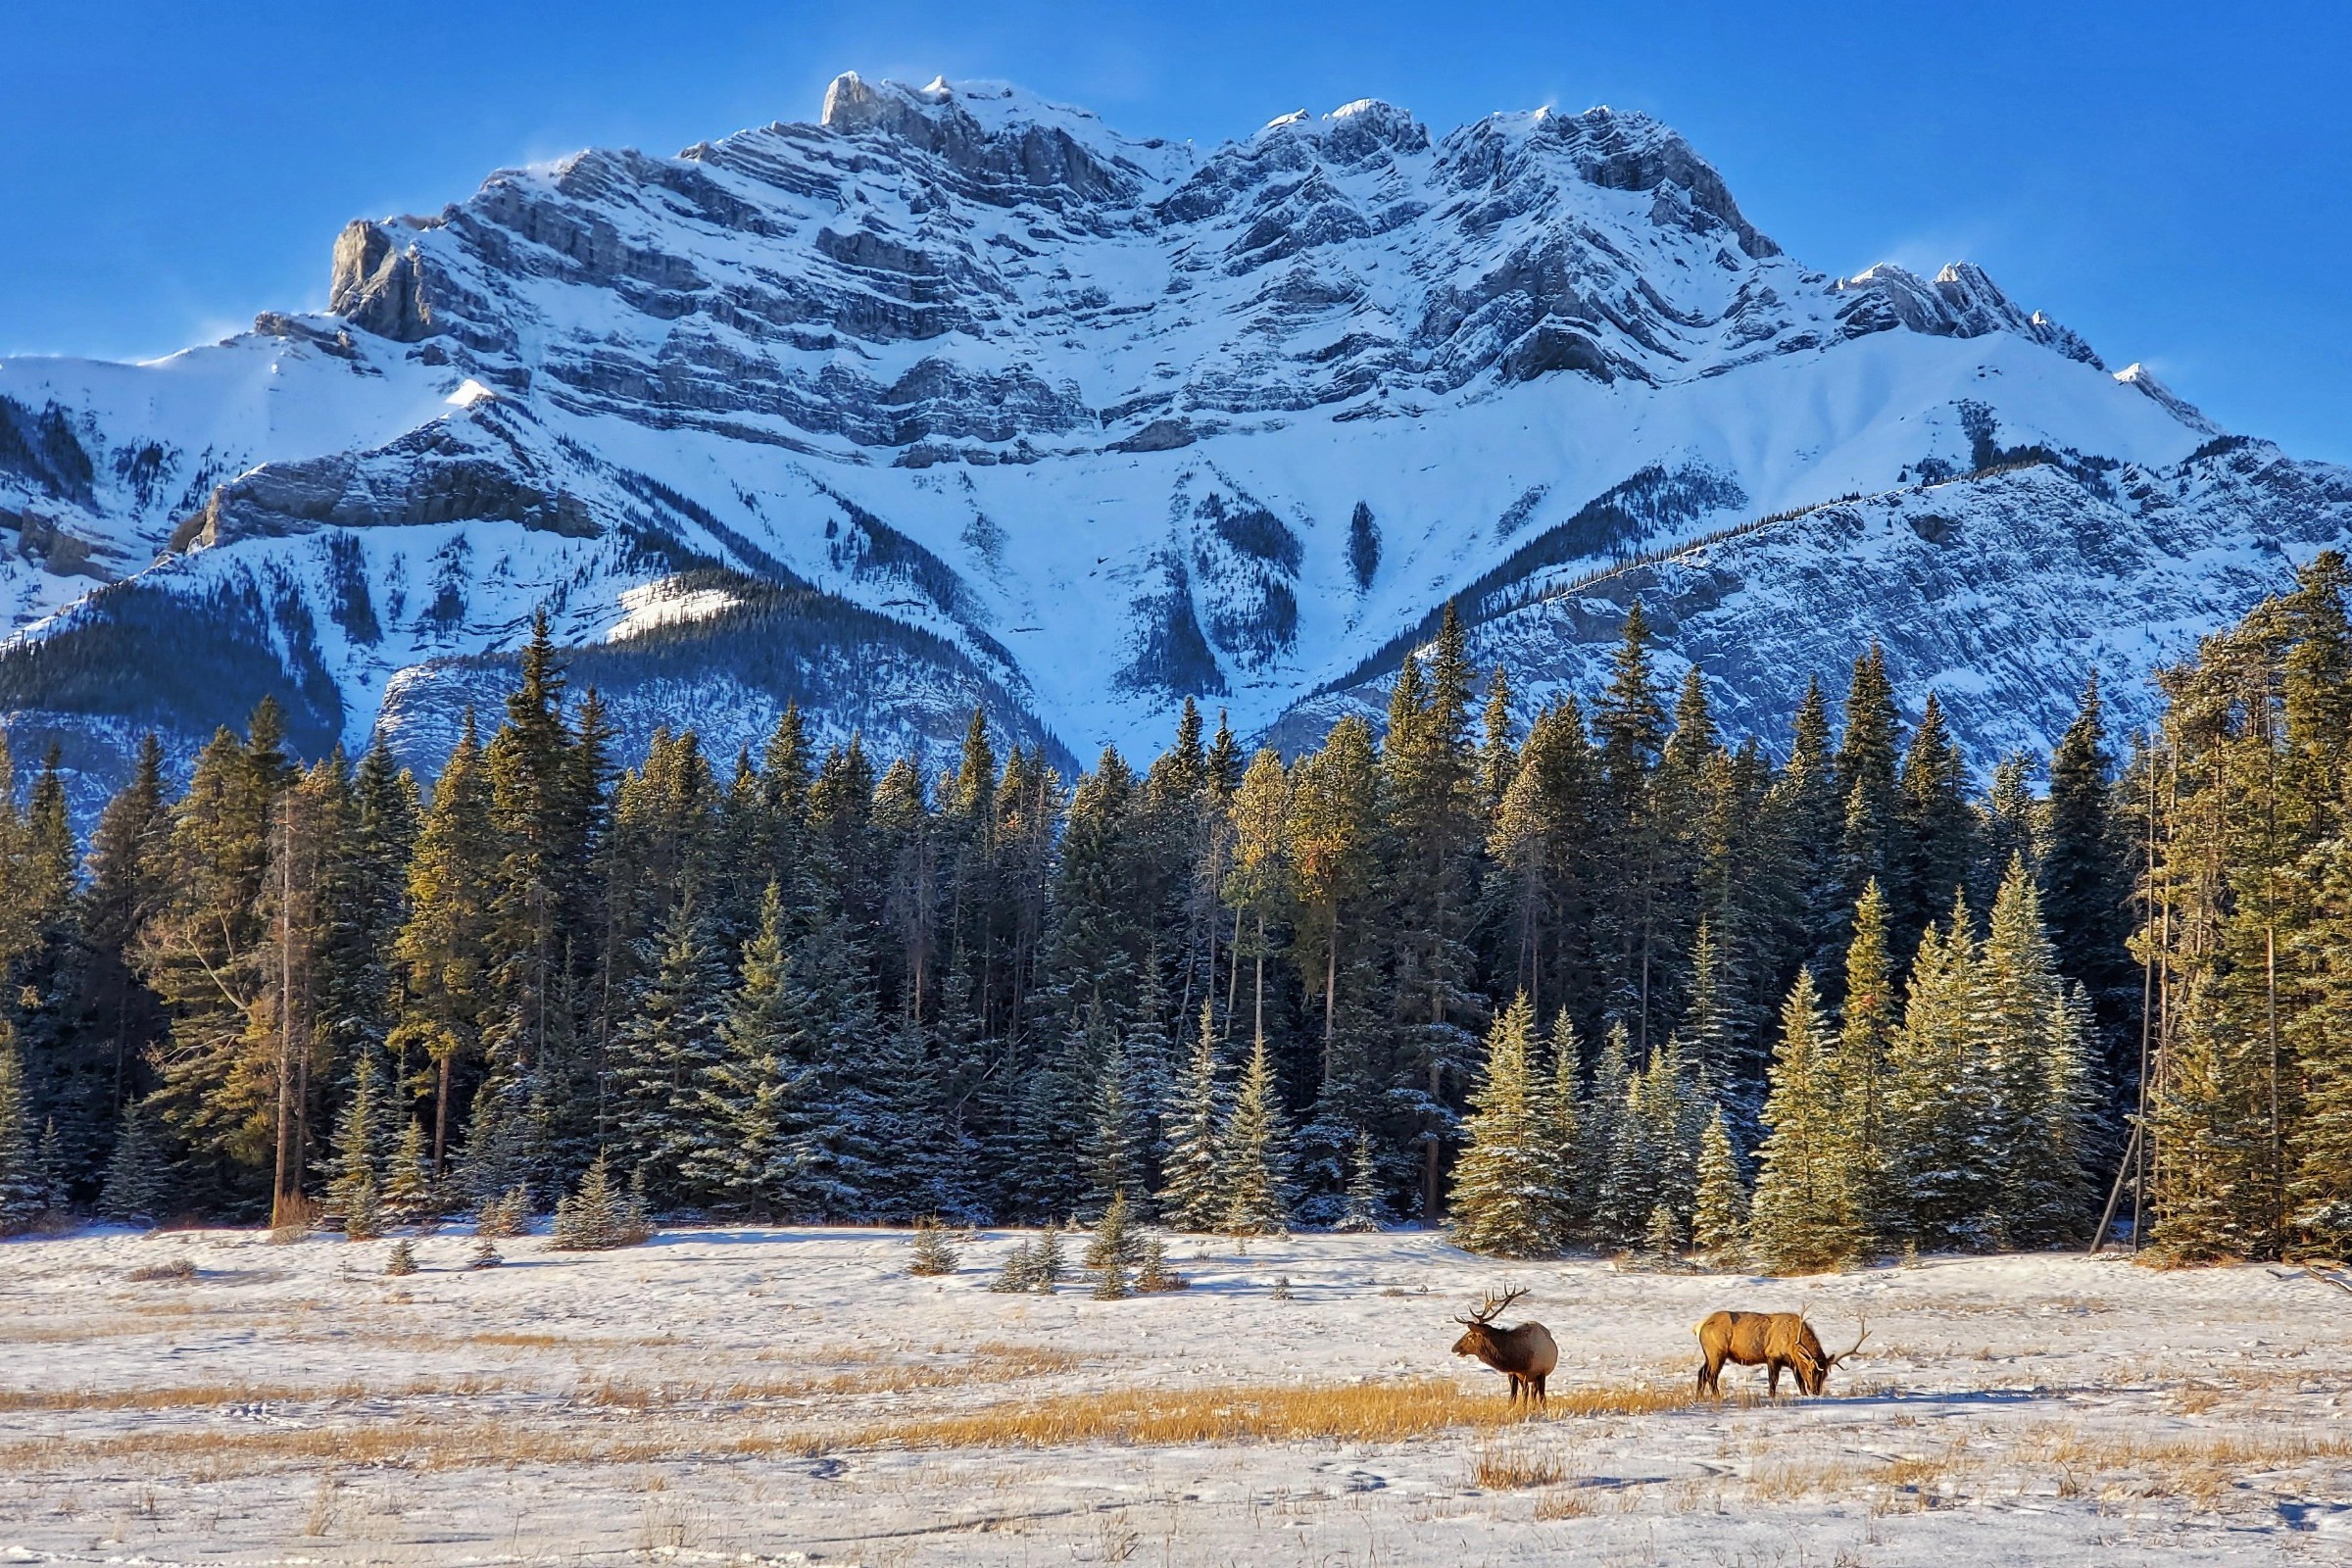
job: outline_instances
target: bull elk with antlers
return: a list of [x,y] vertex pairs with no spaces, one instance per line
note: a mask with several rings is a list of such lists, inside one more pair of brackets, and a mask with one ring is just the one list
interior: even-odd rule
[[1535,1403],[1546,1402],[1545,1380],[1558,1364],[1558,1348],[1549,1332],[1541,1324],[1530,1320],[1508,1330],[1495,1328],[1493,1320],[1528,1291],[1521,1287],[1498,1297],[1490,1294],[1470,1315],[1455,1317],[1466,1329],[1451,1348],[1455,1355],[1473,1355],[1509,1378],[1511,1401],[1516,1402],[1524,1391]]
[[1704,1358],[1697,1374],[1697,1392],[1721,1396],[1719,1375],[1724,1363],[1767,1366],[1769,1394],[1777,1397],[1779,1379],[1784,1368],[1791,1371],[1802,1394],[1821,1395],[1831,1369],[1857,1353],[1867,1336],[1867,1318],[1862,1319],[1861,1335],[1845,1352],[1826,1353],[1815,1332],[1801,1313],[1778,1312],[1716,1311],[1694,1327]]

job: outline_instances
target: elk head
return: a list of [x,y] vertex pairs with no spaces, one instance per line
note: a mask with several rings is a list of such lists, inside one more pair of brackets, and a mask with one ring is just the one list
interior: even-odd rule
[[1452,1347],[1452,1354],[1469,1355],[1491,1352],[1494,1348],[1495,1333],[1493,1321],[1514,1301],[1528,1294],[1527,1288],[1515,1288],[1499,1296],[1489,1293],[1471,1314],[1453,1319],[1466,1327],[1465,1332]]
[[1804,1325],[1792,1362],[1801,1387],[1810,1396],[1822,1395],[1830,1371],[1858,1352],[1867,1337],[1867,1317],[1861,1318],[1861,1330],[1854,1344],[1845,1351],[1833,1354],[1822,1351],[1817,1338],[1808,1324]]

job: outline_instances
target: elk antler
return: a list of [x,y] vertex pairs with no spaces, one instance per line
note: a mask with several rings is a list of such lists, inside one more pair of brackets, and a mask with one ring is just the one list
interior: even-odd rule
[[1845,1360],[1858,1352],[1867,1337],[1867,1319],[1865,1315],[1861,1320],[1861,1331],[1853,1345],[1846,1351],[1828,1357],[1829,1363],[1833,1366]]
[[1484,1326],[1489,1324],[1514,1301],[1528,1294],[1529,1288],[1523,1287],[1509,1290],[1498,1298],[1490,1292],[1469,1317],[1457,1317],[1456,1321],[1472,1326]]

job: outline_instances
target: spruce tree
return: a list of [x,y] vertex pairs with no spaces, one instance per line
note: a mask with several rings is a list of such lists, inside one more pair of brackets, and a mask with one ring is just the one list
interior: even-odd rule
[[1182,1230],[1206,1232],[1222,1222],[1229,1206],[1224,1177],[1227,1167],[1224,1145],[1225,1107],[1211,1004],[1202,1003],[1192,1054],[1179,1076],[1169,1119],[1169,1150],[1159,1206],[1166,1223]]
[[1889,1057],[1886,1105],[1888,1149],[1893,1152],[1903,1201],[1906,1239],[1939,1250],[1981,1246],[1990,1239],[1987,1223],[1997,1200],[1995,1152],[1990,1142],[1993,1088],[1984,1056],[1987,1027],[1971,917],[1963,899],[1945,925],[1929,927],[1912,965],[1901,1027],[1896,1032]]
[[382,1213],[393,1223],[416,1223],[431,1218],[440,1211],[441,1200],[430,1171],[422,1123],[412,1116],[403,1120],[401,1134],[386,1162],[386,1172],[380,1198]]
[[1996,898],[1979,967],[1986,1038],[1983,1047],[1989,1083],[1988,1136],[1999,1152],[1994,1231],[2006,1245],[2033,1247],[2073,1240],[2082,1226],[2087,1191],[2081,1165],[2084,1044],[2042,921],[2039,894],[2022,859],[2013,861]]
[[1265,1043],[1261,1038],[1253,1047],[1235,1091],[1233,1106],[1222,1135],[1224,1209],[1222,1228],[1234,1235],[1281,1234],[1290,1225],[1290,1137]]
[[1890,1144],[1887,1102],[1888,1058],[1896,1027],[1896,1002],[1887,946],[1887,906],[1876,880],[1869,883],[1856,906],[1844,962],[1844,1006],[1831,1066],[1848,1155],[1857,1221],[1866,1239],[1886,1238],[1907,1228],[1908,1217],[1896,1178],[1898,1152]]
[[1871,879],[1892,886],[1900,872],[1898,764],[1899,729],[1892,689],[1886,674],[1883,651],[1876,643],[1856,661],[1844,710],[1844,724],[1836,760],[1837,785],[1843,816],[1837,866],[1840,890],[1839,912],[1852,907]]
[[691,900],[682,900],[663,923],[658,970],[642,988],[617,1038],[622,1059],[614,1075],[616,1147],[634,1170],[644,1172],[652,1201],[692,1201],[707,1196],[692,1174],[707,1167],[710,1143],[730,1133],[713,1125],[705,1097],[710,1072],[721,1058],[719,1028],[724,977],[703,918]]
[[1514,1257],[1551,1256],[1563,1243],[1566,1218],[1556,1123],[1548,1112],[1550,1097],[1531,1062],[1534,1017],[1523,993],[1497,1017],[1489,1034],[1485,1071],[1470,1095],[1471,1111],[1464,1123],[1465,1144],[1454,1170],[1448,1206],[1455,1243],[1468,1250]]
[[384,1154],[385,1089],[377,1052],[363,1048],[353,1065],[353,1087],[335,1129],[333,1170],[326,1197],[331,1212],[342,1217],[345,1234],[351,1240],[368,1240],[379,1234],[383,1220],[381,1171]]
[[701,1100],[711,1134],[698,1143],[690,1158],[687,1180],[723,1201],[759,1215],[801,1214],[814,1205],[802,1177],[813,1156],[809,1139],[818,1077],[816,1065],[796,1055],[796,1012],[787,994],[789,976],[784,910],[778,886],[770,881],[763,895],[757,930],[743,950],[740,979],[728,997],[718,1030],[719,1054],[702,1068]]
[[1735,1266],[1744,1255],[1748,1226],[1748,1197],[1725,1117],[1719,1105],[1709,1120],[1700,1148],[1698,1182],[1691,1226],[1691,1242],[1705,1259],[1716,1268]]
[[1086,1212],[1102,1214],[1113,1203],[1125,1206],[1127,1190],[1146,1191],[1151,1134],[1143,1093],[1132,1070],[1123,1045],[1114,1042],[1097,1076],[1093,1098],[1093,1112],[1085,1147],[1086,1185],[1085,1196]]
[[31,1227],[50,1208],[49,1185],[40,1167],[38,1137],[34,1125],[30,1090],[21,1052],[5,1019],[0,1017],[0,1235],[16,1234]]
[[1378,1172],[1374,1157],[1371,1135],[1366,1131],[1358,1133],[1347,1187],[1345,1208],[1333,1228],[1340,1233],[1377,1233],[1385,1229]]
[[1758,1153],[1759,1167],[1750,1219],[1751,1244],[1762,1266],[1775,1273],[1816,1272],[1844,1265],[1859,1255],[1862,1239],[1853,1198],[1851,1141],[1841,1123],[1837,1085],[1826,1060],[1828,1026],[1808,968],[1801,971],[1785,1007],[1763,1117],[1767,1132]]
[[1617,1195],[1608,1180],[1626,1112],[1631,1074],[1628,1035],[1621,1021],[1610,1026],[1596,1059],[1589,1092],[1583,1102],[1578,1149],[1576,1212],[1586,1217],[1593,1232],[1604,1240],[1622,1240],[1627,1228],[1627,1217],[1616,1205]]
[[101,1217],[122,1224],[155,1223],[169,1216],[171,1198],[170,1171],[148,1112],[138,1101],[123,1105],[97,1210]]

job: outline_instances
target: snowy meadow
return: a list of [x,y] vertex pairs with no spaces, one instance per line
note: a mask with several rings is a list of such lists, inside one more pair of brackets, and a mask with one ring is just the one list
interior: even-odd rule
[[[959,1235],[954,1273],[916,1276],[904,1230],[666,1230],[644,1248],[558,1252],[543,1234],[503,1240],[498,1267],[470,1268],[476,1238],[455,1230],[411,1239],[417,1273],[385,1275],[393,1243],[234,1231],[99,1231],[0,1245],[0,1559],[74,1562],[1511,1563],[1894,1564],[1924,1562],[2341,1561],[2352,1548],[2352,1380],[2337,1356],[2352,1298],[2312,1276],[2257,1266],[2167,1272],[2064,1254],[1941,1258],[1805,1279],[1623,1271],[1597,1261],[1498,1264],[1417,1233],[1171,1242],[1184,1292],[1098,1301],[1080,1278],[1048,1295],[990,1290],[1024,1232]],[[1692,1324],[1715,1306],[1806,1310],[1837,1349],[1868,1319],[1870,1343],[1819,1399],[1765,1399],[1761,1369],[1727,1370],[1724,1402],[1694,1398]],[[1497,1375],[1449,1355],[1456,1314],[1501,1284],[1531,1288],[1511,1313],[1547,1323],[1562,1348],[1547,1413],[1515,1416]]]

